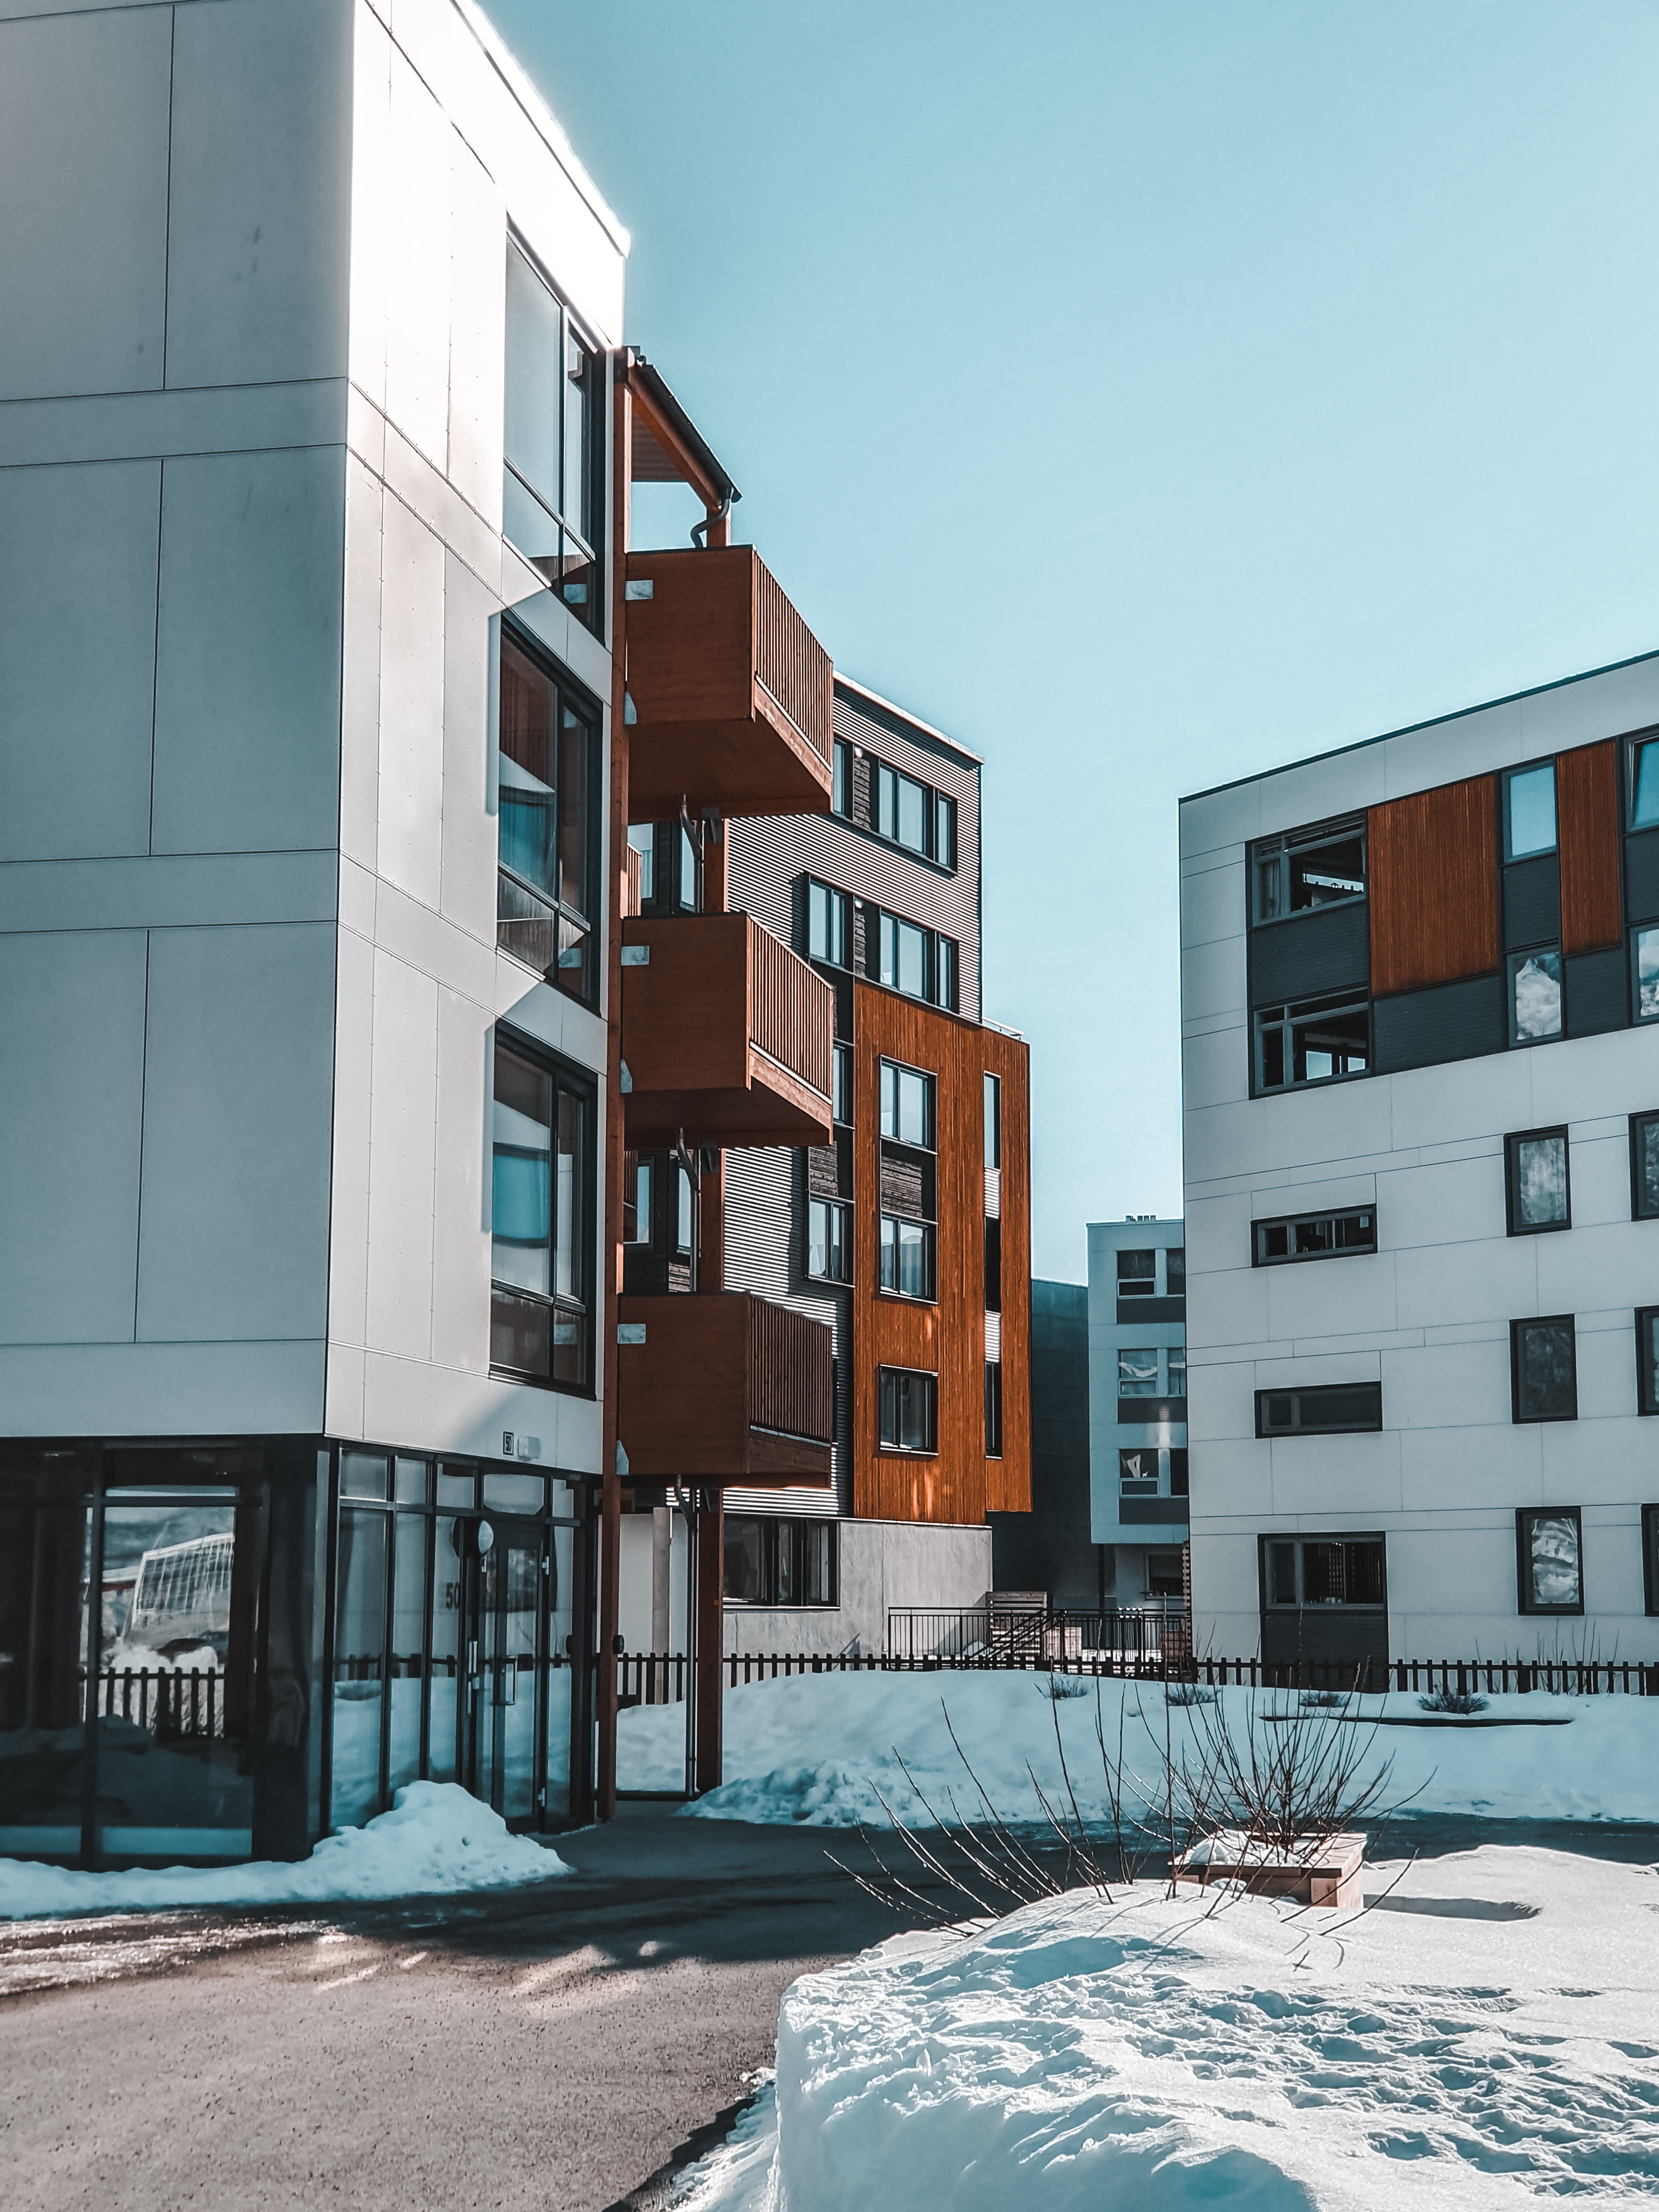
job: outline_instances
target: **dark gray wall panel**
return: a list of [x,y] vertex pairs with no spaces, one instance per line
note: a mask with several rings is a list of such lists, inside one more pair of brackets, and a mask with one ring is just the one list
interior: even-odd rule
[[1377,1000],[1373,1008],[1373,1029],[1377,1073],[1388,1073],[1440,1063],[1506,1049],[1507,1036],[1502,975],[1472,979]]
[[1620,945],[1602,951],[1568,957],[1565,965],[1565,1006],[1568,1036],[1583,1036],[1625,1027],[1630,1019],[1630,994],[1626,949]]
[[1505,948],[1513,949],[1558,942],[1561,933],[1559,856],[1552,853],[1504,867],[1503,873],[1503,914]]
[[1118,1502],[1120,1526],[1146,1525],[1176,1526],[1188,1523],[1189,1517],[1189,1500],[1186,1498],[1160,1496],[1151,1498],[1121,1498]]
[[1054,1606],[1092,1608],[1100,1602],[1100,1564],[1091,1531],[1087,1287],[1036,1279],[1031,1283],[1031,1510],[987,1515],[992,1532],[994,1588],[1001,1590],[1044,1590]]
[[1630,921],[1649,920],[1659,915],[1659,829],[1626,838],[1625,847],[1626,915]]
[[1316,911],[1253,930],[1249,940],[1252,1006],[1260,1006],[1285,1000],[1305,998],[1369,985],[1369,904],[1363,899],[1350,903]]

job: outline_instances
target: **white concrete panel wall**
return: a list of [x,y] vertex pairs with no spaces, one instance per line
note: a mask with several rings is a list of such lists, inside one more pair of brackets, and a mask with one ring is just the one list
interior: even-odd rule
[[[1626,1030],[1266,1099],[1248,1097],[1244,846],[1249,839],[1659,720],[1659,663],[1650,659],[1185,803],[1182,810],[1184,1073],[1194,1592],[1199,1642],[1226,1653],[1255,1651],[1260,1633],[1257,1537],[1275,1531],[1383,1530],[1388,1540],[1391,1653],[1397,1656],[1497,1656],[1577,1650],[1635,1659],[1659,1657],[1659,1623],[1643,1613],[1638,1509],[1659,1502],[1659,1422],[1637,1415],[1633,1309],[1659,1302],[1659,1224],[1631,1221],[1627,1115],[1659,1105],[1659,1065],[1646,1032]],[[1583,1510],[1586,1619],[1522,1617],[1517,1611],[1515,1512],[1546,1504]],[[1510,1321],[1563,1311],[1576,1316],[1579,1417],[1571,1423],[1516,1425],[1510,1413]],[[1382,1435],[1264,1441],[1254,1436],[1255,1390],[1285,1384],[1381,1378],[1385,1428]],[[1561,1121],[1569,1125],[1572,1229],[1559,1235],[1506,1236],[1504,1134]],[[1378,1213],[1377,1255],[1258,1270],[1249,1265],[1252,1219],[1370,1203]]]
[[82,465],[12,468],[0,475],[0,862],[148,852],[161,462],[152,459]]
[[12,21],[5,25],[0,55],[0,204],[9,213],[0,230],[0,400],[157,390],[163,382],[173,10],[162,6]]
[[439,906],[444,809],[445,550],[441,540],[396,499],[386,501],[380,586],[377,871],[383,878],[432,908]]
[[839,1604],[836,1607],[775,1608],[732,1605],[725,1612],[725,1650],[830,1653],[852,1650],[868,1654],[886,1650],[888,1608],[968,1609],[982,1606],[992,1583],[992,1549],[989,1527],[903,1522],[845,1517],[837,1522],[840,1553]]

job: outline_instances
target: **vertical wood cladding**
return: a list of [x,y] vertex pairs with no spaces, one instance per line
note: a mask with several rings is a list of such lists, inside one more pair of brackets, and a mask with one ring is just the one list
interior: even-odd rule
[[1493,971],[1499,964],[1498,878],[1494,778],[1487,775],[1403,798],[1369,810],[1368,829],[1372,991],[1378,997]]
[[1594,951],[1620,944],[1623,933],[1620,882],[1620,821],[1616,741],[1609,741],[1564,752],[1557,757],[1558,832],[1560,868],[1562,943],[1568,954]]
[[[854,992],[853,1393],[854,1506],[860,1516],[979,1524],[988,1510],[1030,1510],[1029,1055],[1024,1043],[870,985]],[[887,1057],[934,1074],[937,1083],[938,1304],[907,1302],[878,1294],[879,1061]],[[999,1075],[1003,1085],[1003,1456],[988,1461],[984,1449],[983,1075]],[[927,1456],[881,1451],[878,1445],[879,1369],[888,1365],[916,1369],[939,1376],[938,1451]]]

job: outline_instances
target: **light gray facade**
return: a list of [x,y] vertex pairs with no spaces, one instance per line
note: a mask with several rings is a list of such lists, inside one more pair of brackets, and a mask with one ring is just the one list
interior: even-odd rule
[[[1659,1492],[1659,1425],[1638,1352],[1641,1310],[1659,1303],[1659,1222],[1639,1217],[1636,1117],[1659,1108],[1659,1065],[1639,945],[1651,903],[1638,754],[1659,720],[1659,658],[1649,657],[1197,795],[1181,805],[1184,1122],[1194,1626],[1200,1649],[1251,1654],[1268,1628],[1307,1656],[1343,1655],[1342,1616],[1370,1609],[1353,1649],[1398,1657],[1659,1656],[1650,1549]],[[1260,1056],[1263,993],[1261,958],[1291,959],[1307,920],[1253,920],[1249,868],[1261,841],[1331,823],[1376,849],[1379,811],[1411,795],[1490,776],[1470,852],[1493,838],[1499,928],[1492,976],[1391,995],[1364,962],[1370,877],[1323,886],[1341,895],[1314,923],[1346,915],[1356,924],[1346,969],[1313,987],[1352,986],[1352,1043],[1328,1038],[1293,1082]],[[1607,750],[1606,842],[1560,854],[1577,872],[1578,905],[1612,900],[1613,947],[1566,957],[1552,1018],[1535,1039],[1504,1024],[1505,994],[1561,968],[1561,894],[1546,917],[1534,871],[1504,844],[1509,770],[1548,767],[1587,789],[1578,748]],[[1541,1235],[1516,1216],[1512,1147],[1531,1132],[1554,1146],[1562,1203]],[[1547,1320],[1577,1382],[1539,1416],[1519,1350]],[[1422,887],[1428,958],[1467,895],[1425,878]],[[1319,1433],[1301,1393],[1334,1388],[1348,1433]],[[1552,781],[1546,858],[1558,844]]]
[[1182,1583],[1179,1553],[1188,1536],[1184,1226],[1182,1221],[1134,1216],[1121,1222],[1091,1223],[1087,1229],[1091,1531],[1093,1542],[1109,1548],[1108,1601],[1128,1607],[1150,1595],[1179,1595]]

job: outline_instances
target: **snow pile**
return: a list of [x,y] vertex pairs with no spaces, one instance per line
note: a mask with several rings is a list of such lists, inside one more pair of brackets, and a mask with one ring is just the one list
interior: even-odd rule
[[0,1860],[0,1920],[161,1909],[373,1900],[468,1891],[544,1881],[571,1869],[539,1842],[511,1833],[501,1817],[456,1784],[416,1782],[397,1790],[392,1811],[320,1841],[306,1862],[246,1863],[211,1869],[185,1868],[94,1874],[13,1860]]
[[[1057,1718],[1079,1808],[1092,1821],[1109,1818],[1096,1720],[1115,1757],[1121,1734],[1132,1808],[1160,1799],[1166,1724],[1174,1753],[1191,1749],[1212,1707],[1167,1708],[1159,1686],[1102,1680],[1096,1694],[1049,1703],[1044,1674],[967,1672],[826,1674],[758,1683],[726,1693],[725,1785],[686,1809],[696,1817],[832,1826],[890,1825],[882,1801],[908,1823],[929,1820],[923,1797],[945,1819],[983,1813],[951,1731],[1000,1815],[1012,1820],[1040,1816],[1027,1762],[1051,1797],[1065,1792],[1054,1735]],[[1384,1802],[1410,1801],[1411,1812],[1659,1823],[1659,1700],[1619,1695],[1574,1699],[1535,1694],[1492,1698],[1476,1722],[1434,1727],[1370,1726],[1377,1716],[1424,1719],[1414,1695],[1358,1700],[1368,1771],[1393,1759]],[[684,1784],[684,1707],[633,1707],[620,1717],[619,1761],[623,1788],[672,1790]],[[1229,1726],[1265,1728],[1298,1709],[1296,1693],[1221,1692]],[[1498,1720],[1565,1720],[1570,1725],[1488,1726]]]
[[1659,2196],[1659,1874],[1543,1851],[1487,1848],[1413,1865],[1378,1911],[1317,1913],[1227,1891],[1204,1907],[1154,1886],[1044,1900],[963,1937],[908,1936],[793,1985],[781,2003],[775,2108],[762,2100],[733,2142],[694,2172],[680,2202],[688,2212],[863,2212],[867,2206],[950,2205],[954,2212],[1174,2211],[1224,2204],[1237,2212],[1536,2206],[1540,2197],[1626,2203]]

